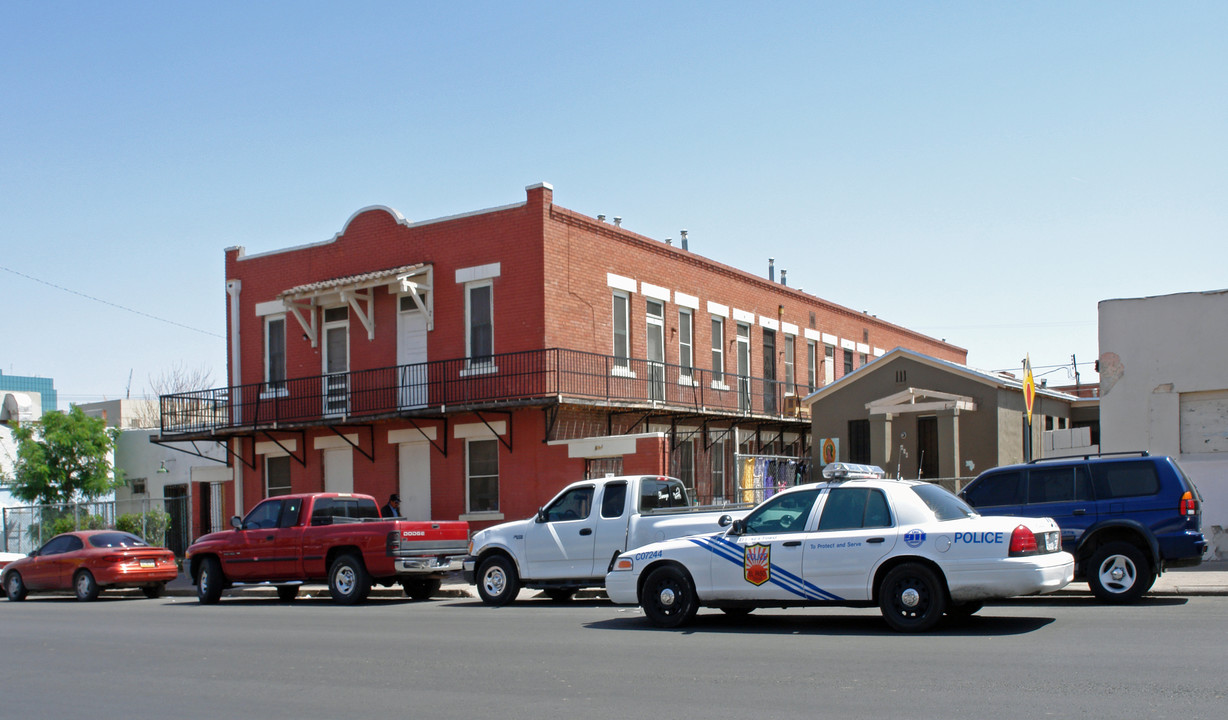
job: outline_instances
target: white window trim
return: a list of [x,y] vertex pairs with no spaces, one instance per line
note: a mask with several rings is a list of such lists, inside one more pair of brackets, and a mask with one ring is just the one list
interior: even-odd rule
[[[466,511],[461,517],[476,517],[480,519],[492,519],[496,515],[502,516],[502,510],[486,511],[470,511],[471,505],[471,483],[472,477],[470,471],[470,445],[475,442],[494,442],[496,451],[496,462],[498,462],[498,453],[499,439],[487,435],[480,437],[465,437],[464,475],[465,479],[465,505]],[[502,477],[501,473],[502,467],[500,463],[499,471],[496,475],[498,486],[499,503],[501,506]]]
[[[636,377],[630,369],[631,351],[631,304],[630,293],[616,289],[611,296],[611,328],[612,332],[611,339],[612,343],[611,354],[614,359],[611,375],[620,375],[619,370],[623,371],[626,377]],[[626,356],[618,355],[617,339],[618,337],[615,299],[622,298],[624,302],[624,311],[622,316],[625,333]]]
[[[680,309],[678,313],[679,321],[678,346],[678,359],[680,368],[694,370],[695,366],[695,349],[694,345],[695,329],[695,322],[694,313],[688,309]],[[689,336],[685,344],[689,352],[690,357],[688,361],[684,362],[683,352],[682,316],[688,317]]]
[[264,344],[263,354],[264,380],[259,397],[264,399],[288,396],[288,384],[289,380],[287,368],[282,368],[288,377],[282,379],[280,388],[270,387],[270,383],[269,324],[276,321],[282,321],[283,332],[283,363],[287,360],[284,356],[288,351],[288,327],[286,323],[286,315],[284,311],[279,314],[272,314],[264,316],[264,334],[263,338]]
[[[464,327],[466,359],[465,367],[459,372],[462,377],[474,374],[487,374],[497,372],[498,369],[493,360],[495,344],[494,331],[494,304],[493,281],[489,279],[483,279],[464,283],[465,306]],[[491,356],[486,359],[474,361],[471,344],[472,340],[471,325],[471,296],[472,290],[483,287],[489,287],[491,327]]]

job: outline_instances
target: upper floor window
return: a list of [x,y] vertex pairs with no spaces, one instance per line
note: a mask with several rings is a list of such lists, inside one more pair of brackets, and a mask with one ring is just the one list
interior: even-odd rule
[[682,309],[679,313],[679,363],[682,375],[689,376],[693,375],[693,317],[690,310]]
[[615,367],[629,369],[630,349],[629,324],[629,296],[623,292],[614,292],[613,297],[613,354]]
[[795,380],[795,339],[793,335],[785,334],[784,339],[784,346],[785,392],[791,394],[796,393]]
[[818,364],[817,347],[815,342],[811,341],[807,343],[808,375],[808,386],[809,392],[814,392],[817,387],[817,378]]
[[265,322],[265,382],[269,391],[282,392],[286,391],[286,328],[284,315],[266,317]]
[[843,352],[843,358],[844,374],[849,374],[853,372],[854,368],[854,351],[846,349]]
[[724,322],[723,318],[714,315],[711,320],[712,378],[713,383],[722,383],[724,379],[724,366],[723,351],[724,343],[723,334]]
[[488,281],[470,283],[466,285],[466,315],[467,323],[466,346],[466,355],[469,367],[491,364],[493,355],[493,301],[492,284]]

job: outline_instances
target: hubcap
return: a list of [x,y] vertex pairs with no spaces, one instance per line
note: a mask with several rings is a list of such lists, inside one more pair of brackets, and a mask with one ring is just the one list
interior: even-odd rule
[[1119,593],[1128,591],[1136,583],[1137,571],[1132,561],[1127,557],[1120,555],[1115,555],[1105,559],[1100,567],[1099,574],[1101,585],[1111,592]]
[[492,568],[486,572],[484,586],[488,593],[493,596],[498,596],[502,594],[506,586],[506,577],[500,568]]
[[659,595],[659,603],[664,607],[668,608],[673,606],[676,601],[676,595],[674,589],[669,587],[665,587],[660,590]]
[[336,584],[340,592],[347,595],[352,592],[355,582],[355,575],[353,569],[348,567],[343,567],[338,572],[336,578]]
[[920,603],[921,597],[919,592],[913,588],[907,588],[902,593],[900,597],[901,602],[905,607],[914,608]]
[[77,587],[79,594],[84,595],[88,593],[89,589],[89,580],[87,576],[83,574],[78,578]]

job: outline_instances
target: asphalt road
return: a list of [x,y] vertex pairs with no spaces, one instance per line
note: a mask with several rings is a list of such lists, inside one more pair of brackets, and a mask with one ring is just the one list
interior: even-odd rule
[[522,600],[507,608],[487,608],[475,600],[406,601],[381,598],[351,609],[315,597],[284,605],[269,599],[238,598],[203,607],[190,598],[108,599],[86,604],[67,598],[32,598],[22,603],[0,602],[0,717],[254,718],[390,717],[401,718],[814,718],[818,717],[1003,718],[1082,717],[1221,718],[1228,689],[1220,658],[1228,605],[1222,597],[1157,597],[1131,607],[1102,607],[1083,597],[1017,599],[989,606],[967,623],[923,635],[901,635],[888,630],[876,610],[842,609],[769,610],[736,620],[705,610],[684,630],[664,631],[651,628],[638,610],[587,599],[560,606],[541,600]]

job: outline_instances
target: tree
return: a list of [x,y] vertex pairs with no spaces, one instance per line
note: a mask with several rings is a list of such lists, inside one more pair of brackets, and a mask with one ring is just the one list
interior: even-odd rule
[[177,363],[155,376],[149,376],[149,391],[143,396],[147,403],[136,411],[133,426],[141,428],[159,428],[161,423],[160,408],[160,396],[207,390],[212,387],[212,372],[204,366],[188,367],[182,363]]
[[39,421],[23,423],[12,429],[18,448],[8,488],[14,497],[24,501],[51,505],[93,499],[108,493],[118,484],[118,479],[113,477],[111,455],[120,430],[106,427],[104,419],[88,417],[79,407],[74,407],[67,413],[54,411],[44,414]]

